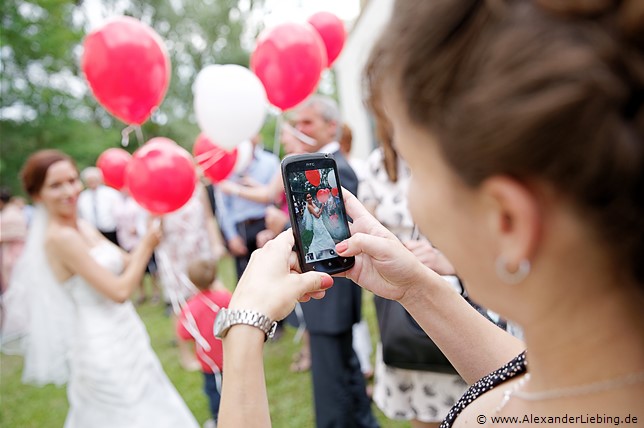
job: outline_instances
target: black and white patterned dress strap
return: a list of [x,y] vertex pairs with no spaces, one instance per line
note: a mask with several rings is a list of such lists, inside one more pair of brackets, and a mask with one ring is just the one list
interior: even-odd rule
[[497,370],[485,376],[471,386],[451,409],[439,428],[450,428],[459,414],[470,404],[476,399],[483,394],[502,384],[518,375],[525,373],[527,369],[526,364],[526,355],[525,351]]

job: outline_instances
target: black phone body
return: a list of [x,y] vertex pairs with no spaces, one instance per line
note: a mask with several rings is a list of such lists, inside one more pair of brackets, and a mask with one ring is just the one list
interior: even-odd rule
[[335,244],[347,239],[350,235],[347,216],[342,195],[341,185],[336,163],[330,154],[317,154],[290,155],[281,162],[282,173],[292,228],[294,233],[296,250],[302,271],[317,271],[332,274],[346,271],[354,265],[355,257],[341,257],[335,251]]

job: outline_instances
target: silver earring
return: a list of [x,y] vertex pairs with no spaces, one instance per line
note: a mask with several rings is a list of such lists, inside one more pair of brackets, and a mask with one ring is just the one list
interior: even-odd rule
[[528,275],[530,273],[531,267],[530,261],[526,259],[521,260],[516,271],[510,272],[507,267],[507,262],[502,255],[497,258],[495,265],[497,276],[505,283],[511,285],[515,285],[523,281]]

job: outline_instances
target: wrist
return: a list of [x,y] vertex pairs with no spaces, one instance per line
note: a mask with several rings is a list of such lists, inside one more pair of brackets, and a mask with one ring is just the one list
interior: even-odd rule
[[153,239],[151,235],[146,235],[146,237],[142,240],[140,245],[146,253],[151,253],[155,250],[154,249],[156,246]]
[[223,344],[227,345],[236,343],[249,344],[253,343],[264,344],[266,336],[263,331],[253,326],[245,324],[236,324],[230,327],[226,335],[221,339]]
[[414,279],[410,281],[408,286],[403,295],[398,301],[401,304],[406,308],[416,306],[422,306],[427,304],[427,300],[431,300],[431,295],[435,287],[439,281],[442,281],[442,277],[426,266],[421,263],[418,263],[418,270],[413,276]]
[[214,334],[216,338],[224,339],[229,333],[234,328],[241,325],[249,327],[262,333],[264,341],[273,337],[277,323],[264,314],[255,310],[243,309],[235,309],[232,304],[230,308],[221,308],[216,317],[213,329]]

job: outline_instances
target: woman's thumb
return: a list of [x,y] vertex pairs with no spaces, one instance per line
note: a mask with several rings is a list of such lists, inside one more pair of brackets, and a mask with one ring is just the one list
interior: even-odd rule
[[391,244],[390,240],[382,237],[379,237],[362,233],[358,233],[337,244],[336,249],[337,253],[342,256],[355,256],[364,253],[370,256],[378,258],[385,256]]
[[333,278],[329,275],[325,273],[313,272],[307,272],[297,276],[299,276],[299,282],[301,285],[301,295],[318,291],[324,291],[333,286]]

